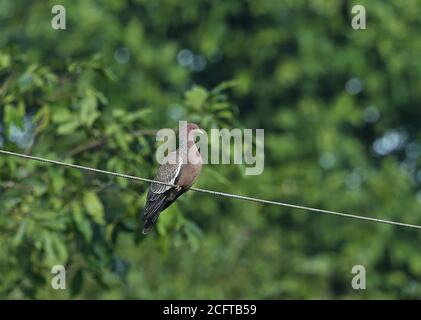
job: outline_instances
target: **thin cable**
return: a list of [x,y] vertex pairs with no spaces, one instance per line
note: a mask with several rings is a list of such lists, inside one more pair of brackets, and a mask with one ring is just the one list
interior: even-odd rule
[[421,226],[417,225],[410,224],[392,221],[381,219],[369,217],[350,214],[327,210],[297,205],[282,202],[267,200],[245,196],[232,194],[227,193],[196,188],[190,188],[190,190],[205,193],[238,199],[243,200],[261,203],[281,206],[311,211],[321,213],[333,215],[343,217],[356,219],[385,224],[407,227],[412,228],[421,229]]
[[[381,219],[364,216],[349,214],[340,212],[321,209],[291,204],[282,202],[267,200],[251,197],[216,191],[192,187],[190,190],[197,192],[205,193],[225,197],[260,203],[281,206],[321,213],[337,216],[373,222],[410,228],[421,229],[421,225],[416,225]],[[76,169],[99,173],[132,180],[159,184],[168,186],[175,187],[176,185],[150,179],[130,175],[93,168],[59,161],[42,158],[18,153],[8,151],[0,149],[0,153],[3,154],[36,161],[53,164]]]
[[37,157],[8,151],[0,149],[0,153],[21,158],[33,160],[45,163],[55,164],[58,165],[77,169],[115,176],[132,180],[147,182],[170,186],[175,187],[175,185],[150,179],[114,172],[93,168],[64,162]]

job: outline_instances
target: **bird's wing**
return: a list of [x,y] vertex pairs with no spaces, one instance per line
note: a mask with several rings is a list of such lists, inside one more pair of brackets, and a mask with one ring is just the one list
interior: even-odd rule
[[[176,159],[172,162],[162,164],[159,168],[157,174],[153,180],[163,182],[169,184],[174,184],[181,173],[182,161]],[[157,183],[152,183],[150,189],[154,193],[159,194],[163,193],[171,188],[171,186]]]
[[[147,196],[147,202],[143,212],[142,218],[144,222],[144,226],[143,233],[147,233],[151,229],[158,219],[160,212],[166,208],[179,196],[178,192],[175,193],[174,187],[156,183],[152,183]],[[169,184],[176,184],[177,181],[182,171],[182,161],[176,161],[179,159],[173,158],[171,162],[163,164],[159,167],[158,172],[154,179],[156,181],[160,181]],[[172,158],[175,154],[170,154]]]

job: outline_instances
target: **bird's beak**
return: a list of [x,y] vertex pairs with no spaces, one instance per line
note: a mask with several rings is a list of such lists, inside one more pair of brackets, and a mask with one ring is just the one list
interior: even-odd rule
[[194,132],[194,138],[195,142],[197,142],[200,136],[204,136],[205,135],[205,131],[201,129],[196,129]]

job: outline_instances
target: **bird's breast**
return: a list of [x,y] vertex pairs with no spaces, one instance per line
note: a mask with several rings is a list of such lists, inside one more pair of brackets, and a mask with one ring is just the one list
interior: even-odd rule
[[190,164],[192,163],[183,164],[184,168],[182,168],[184,174],[181,175],[177,183],[178,185],[187,189],[191,187],[195,182],[201,171],[202,165],[201,161],[200,163],[196,164]]

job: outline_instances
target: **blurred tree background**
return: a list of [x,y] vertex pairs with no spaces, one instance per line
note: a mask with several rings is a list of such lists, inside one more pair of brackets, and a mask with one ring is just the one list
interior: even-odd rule
[[[156,171],[154,129],[177,126],[178,119],[194,120],[204,128],[265,128],[265,171],[259,176],[245,176],[243,167],[236,165],[205,165],[197,186],[204,188],[417,224],[421,224],[421,74],[420,1],[376,0],[200,1],[94,0],[48,1],[0,0],[0,145],[3,149],[151,178]],[[148,185],[2,156],[0,162],[0,298],[111,298],[170,299],[248,298],[271,299],[294,298],[420,298],[421,257],[418,253],[421,237],[419,231],[222,198],[190,192],[162,215],[155,231],[145,237],[139,233],[139,218]],[[56,264],[66,265],[68,290],[51,289],[51,267]],[[357,292],[351,288],[352,266],[361,264],[367,268],[367,290]],[[367,30],[353,30],[351,9],[354,4],[363,4],[367,12]],[[53,30],[51,9],[57,3],[66,7],[67,30]]]

